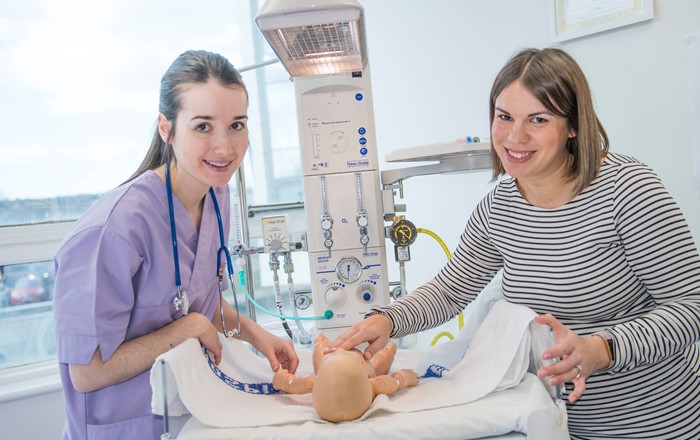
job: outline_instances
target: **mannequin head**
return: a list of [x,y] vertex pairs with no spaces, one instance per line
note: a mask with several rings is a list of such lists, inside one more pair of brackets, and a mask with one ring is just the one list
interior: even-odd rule
[[339,422],[357,419],[369,408],[374,398],[374,392],[369,378],[374,375],[373,369],[358,350],[347,351],[340,349],[324,356],[317,367],[315,384],[312,392],[313,405],[318,415],[325,420],[333,422]]
[[299,394],[311,393],[314,409],[321,418],[334,423],[353,420],[362,416],[370,407],[375,397],[380,394],[391,394],[405,387],[414,386],[420,382],[415,370],[403,369],[388,376],[397,348],[396,343],[390,342],[367,361],[361,352],[355,349],[350,350],[338,349],[325,353],[330,342],[326,336],[320,333],[315,337],[313,357],[314,375],[298,377],[281,368],[276,371],[273,378],[273,387],[286,393]]

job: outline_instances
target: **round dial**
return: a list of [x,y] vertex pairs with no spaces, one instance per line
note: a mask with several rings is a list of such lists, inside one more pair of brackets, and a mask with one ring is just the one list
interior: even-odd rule
[[310,306],[311,302],[310,298],[308,295],[304,294],[298,294],[295,298],[295,304],[297,308],[301,310],[305,310]]
[[329,287],[326,291],[324,295],[324,299],[326,303],[329,307],[338,308],[342,307],[347,301],[347,296],[344,290],[338,286],[334,285]]
[[284,251],[288,249],[288,239],[278,234],[274,233],[273,234],[265,238],[265,244],[271,252],[277,252]]
[[407,246],[413,244],[415,241],[417,233],[417,229],[413,223],[405,219],[401,219],[392,225],[390,237],[393,243],[400,246]]
[[344,282],[351,283],[357,281],[360,277],[362,273],[362,266],[360,262],[357,258],[350,256],[346,256],[339,260],[336,266],[336,273],[339,279]]
[[356,292],[357,298],[360,302],[366,304],[370,304],[374,302],[375,296],[375,288],[372,284],[366,283],[362,283],[358,288]]

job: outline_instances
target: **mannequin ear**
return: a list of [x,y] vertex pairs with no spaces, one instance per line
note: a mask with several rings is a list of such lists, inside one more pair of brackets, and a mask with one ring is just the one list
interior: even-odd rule
[[164,143],[169,144],[169,137],[172,124],[162,113],[159,113],[157,123],[159,133]]

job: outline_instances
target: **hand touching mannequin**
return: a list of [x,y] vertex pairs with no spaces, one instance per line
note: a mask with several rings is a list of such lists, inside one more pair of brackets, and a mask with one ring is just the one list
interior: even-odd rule
[[329,339],[320,332],[316,337],[314,343],[313,363],[315,375],[297,377],[281,367],[275,374],[273,380],[273,388],[293,394],[303,394],[312,393],[314,409],[322,419],[332,422],[353,421],[363,415],[371,405],[375,397],[380,394],[391,394],[403,388],[417,385],[419,381],[417,374],[413,370],[403,369],[388,375],[397,348],[394,343],[389,343],[368,361],[364,359],[362,353],[355,349],[349,350],[340,349],[324,355],[324,350],[330,343]]

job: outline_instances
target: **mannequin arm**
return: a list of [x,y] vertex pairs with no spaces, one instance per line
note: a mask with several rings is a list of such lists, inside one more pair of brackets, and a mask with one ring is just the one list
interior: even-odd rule
[[280,390],[292,394],[305,394],[310,393],[313,389],[316,377],[312,375],[304,377],[298,377],[290,373],[286,369],[280,368],[275,373],[273,377],[273,386],[276,390]]
[[415,371],[408,369],[403,369],[394,373],[390,376],[386,375],[381,375],[374,378],[370,378],[370,382],[373,388],[375,396],[381,394],[391,394],[403,388],[417,385],[419,381],[417,374]]

